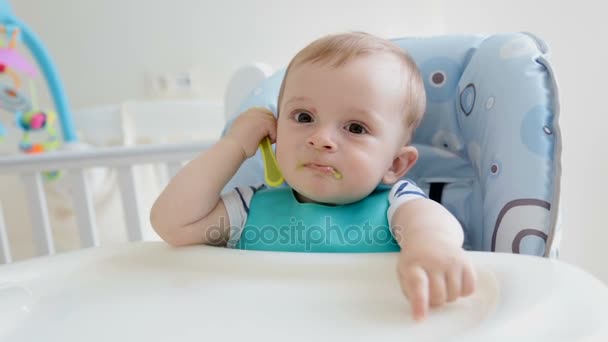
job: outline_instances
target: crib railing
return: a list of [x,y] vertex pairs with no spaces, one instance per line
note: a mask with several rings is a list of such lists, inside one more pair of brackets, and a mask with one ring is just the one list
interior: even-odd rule
[[[77,226],[79,230],[81,247],[85,248],[99,245],[94,205],[90,187],[85,176],[85,169],[97,167],[116,168],[127,232],[128,241],[142,241],[142,223],[140,217],[141,207],[135,183],[134,166],[142,164],[161,164],[166,167],[167,181],[180,169],[183,163],[209,147],[213,141],[177,144],[143,145],[132,147],[119,147],[72,149],[37,155],[17,155],[0,158],[0,173],[8,173],[19,174],[24,184],[32,226],[34,242],[38,256],[55,254],[55,250],[48,212],[46,196],[43,185],[45,172],[59,171],[64,173],[61,177],[68,177],[72,192],[72,197]],[[11,263],[12,259],[7,230],[0,202],[0,263]]]

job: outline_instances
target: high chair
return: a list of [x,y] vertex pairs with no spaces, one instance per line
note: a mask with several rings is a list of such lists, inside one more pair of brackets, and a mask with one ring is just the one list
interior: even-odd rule
[[[130,244],[103,246],[0,266],[0,341],[80,340],[179,341],[262,339],[276,341],[290,340],[469,341],[508,340],[541,341],[608,341],[608,287],[582,270],[557,260],[559,241],[558,219],[561,148],[557,86],[545,43],[529,33],[512,33],[487,36],[445,36],[394,40],[409,51],[423,72],[428,99],[427,113],[413,140],[420,152],[420,160],[408,176],[457,217],[465,229],[465,243],[480,277],[475,294],[431,311],[425,322],[413,322],[409,305],[398,287],[395,253],[349,254],[260,252],[200,246],[173,249],[162,242],[140,242],[139,221],[127,213]],[[212,142],[183,145],[155,145],[81,151],[62,151],[50,157],[0,159],[0,172],[23,172],[35,175],[49,167],[77,169],[95,166],[119,167],[123,178],[123,201],[137,201],[131,169],[135,163],[166,162],[174,173],[180,161],[192,158]],[[237,71],[226,92],[226,118],[231,119],[251,106],[263,106],[276,112],[276,99],[284,70],[273,73],[266,67],[252,65]],[[264,181],[260,154],[247,160],[225,189]],[[48,255],[48,235],[38,234],[43,255]],[[83,245],[91,239],[84,212]],[[86,191],[79,191],[86,208]]]
[[[558,119],[559,107],[557,83],[548,57],[548,46],[540,39],[528,33],[513,33],[490,36],[450,36],[413,39],[407,38],[393,40],[409,52],[421,69],[427,94],[427,111],[412,141],[419,151],[421,157],[406,177],[413,180],[433,199],[441,203],[458,218],[465,231],[465,247],[471,250],[528,254],[540,256],[557,256],[559,243],[558,211],[561,168],[561,138]],[[265,80],[264,69],[254,65],[239,72],[245,85],[253,83],[249,78],[259,77],[259,85],[255,87],[247,98],[229,92],[241,106],[227,115],[232,118],[250,107],[267,107],[276,114],[277,97],[285,70],[278,71]],[[248,160],[225,189],[230,189],[235,186],[256,184],[264,181],[261,157],[259,151],[255,158]]]

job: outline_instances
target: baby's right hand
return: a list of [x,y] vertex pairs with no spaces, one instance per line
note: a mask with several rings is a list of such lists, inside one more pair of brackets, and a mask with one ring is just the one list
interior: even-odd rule
[[253,156],[256,152],[262,139],[268,136],[273,144],[276,140],[276,120],[272,112],[266,108],[258,107],[253,107],[242,113],[237,117],[224,137],[232,140],[241,145],[246,158]]

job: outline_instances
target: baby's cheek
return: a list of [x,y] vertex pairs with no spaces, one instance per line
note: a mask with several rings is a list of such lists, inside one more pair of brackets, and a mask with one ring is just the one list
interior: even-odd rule
[[347,181],[350,192],[357,196],[361,196],[363,197],[372,192],[380,182],[382,178],[383,174],[381,175],[378,171],[377,173],[377,168],[373,170],[369,168],[363,167],[353,167],[347,170],[343,176],[343,180]]
[[293,163],[292,159],[295,158],[285,149],[281,147],[284,145],[276,144],[275,154],[279,168],[285,178],[289,177],[289,172]]

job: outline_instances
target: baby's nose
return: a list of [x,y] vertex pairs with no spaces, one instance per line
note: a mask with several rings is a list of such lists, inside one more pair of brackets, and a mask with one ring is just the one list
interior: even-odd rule
[[307,139],[307,145],[312,148],[319,150],[326,151],[335,151],[337,146],[335,142],[332,138],[331,133],[326,130],[318,130]]

